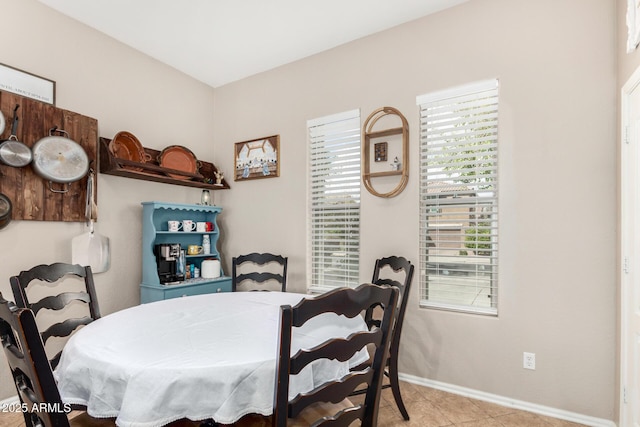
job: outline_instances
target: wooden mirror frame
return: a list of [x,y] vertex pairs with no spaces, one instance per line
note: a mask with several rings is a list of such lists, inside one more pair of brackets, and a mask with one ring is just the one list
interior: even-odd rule
[[[409,175],[409,134],[408,123],[406,119],[399,110],[392,107],[381,107],[371,113],[364,123],[362,131],[362,160],[363,168],[362,178],[366,189],[372,194],[379,197],[388,198],[394,197],[403,191],[407,184]],[[402,134],[402,154],[401,167],[397,170],[378,172],[370,172],[371,142],[372,139]],[[371,178],[389,176],[400,175],[401,177],[400,181],[394,189],[385,193],[381,193],[375,190],[372,185]],[[378,121],[388,115],[395,115],[399,117],[402,123],[401,127],[391,128],[373,131],[373,128]]]

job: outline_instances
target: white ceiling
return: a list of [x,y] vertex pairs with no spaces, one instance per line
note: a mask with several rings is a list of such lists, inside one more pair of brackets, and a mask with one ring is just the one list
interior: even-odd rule
[[217,87],[297,60],[348,42],[459,4],[468,0],[185,0],[39,0],[40,2],[108,35],[213,87]]

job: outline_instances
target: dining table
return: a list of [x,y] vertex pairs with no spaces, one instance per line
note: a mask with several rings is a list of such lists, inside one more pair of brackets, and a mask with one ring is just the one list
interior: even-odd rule
[[[186,418],[194,421],[210,419],[221,424],[231,424],[248,414],[270,415],[273,411],[275,377],[279,336],[280,305],[294,305],[312,295],[287,292],[227,292],[170,299],[139,305],[109,314],[78,330],[65,344],[59,364],[54,372],[63,403],[85,406],[89,415],[98,418],[115,418],[116,425],[123,427],[156,427]],[[332,337],[344,337],[367,328],[361,316],[350,318],[326,312],[293,331],[292,354],[303,348],[310,348]],[[290,397],[308,391],[329,380],[343,376],[353,367],[368,359],[368,355],[364,349],[347,362],[325,359],[314,362],[290,380]]]

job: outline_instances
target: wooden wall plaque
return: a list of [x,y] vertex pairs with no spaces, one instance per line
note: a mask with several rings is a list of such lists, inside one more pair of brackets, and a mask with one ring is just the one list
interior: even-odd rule
[[[13,206],[12,220],[30,220],[80,222],[85,221],[85,212],[87,181],[88,175],[70,184],[68,193],[54,193],[49,188],[49,182],[35,173],[31,165],[19,168],[6,165],[0,162],[0,192],[9,197]],[[20,106],[17,111],[18,123],[16,134],[19,141],[31,147],[42,138],[49,136],[49,130],[55,127],[68,133],[68,137],[80,145],[85,151],[89,159],[89,167],[97,175],[98,161],[98,123],[96,119],[4,91],[0,91],[0,109],[5,119],[5,128],[0,136],[0,140],[7,140],[11,134],[13,114],[16,105]],[[94,196],[97,203],[97,180],[95,180]],[[54,182],[54,186],[62,186]]]

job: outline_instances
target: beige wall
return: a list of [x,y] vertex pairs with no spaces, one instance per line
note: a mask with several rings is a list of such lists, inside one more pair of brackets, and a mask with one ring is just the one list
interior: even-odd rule
[[[281,137],[281,178],[234,183],[232,191],[221,193],[218,202],[227,209],[225,225],[231,232],[224,244],[227,255],[265,249],[290,256],[290,286],[302,291],[309,284],[306,269],[306,120],[359,107],[363,120],[376,108],[387,105],[398,108],[410,120],[410,183],[400,195],[389,200],[375,197],[362,190],[361,281],[369,280],[375,258],[390,254],[404,255],[418,265],[418,110],[414,102],[417,95],[469,82],[496,77],[500,79],[500,200],[501,238],[499,319],[418,308],[418,276],[414,281],[403,338],[400,365],[403,373],[596,417],[614,419],[615,384],[615,219],[616,81],[615,58],[615,2],[599,0],[545,0],[534,2],[503,0],[472,0],[466,4],[245,80],[216,89],[215,112],[216,151],[224,169],[231,171],[234,142],[278,133]],[[537,370],[522,369],[522,352],[537,354]]]
[[617,10],[617,37],[616,42],[618,74],[618,87],[620,90],[625,83],[640,64],[640,49],[636,49],[629,53],[627,53],[627,44],[628,28],[626,22],[626,13],[628,0],[616,0]]
[[[100,136],[111,138],[119,130],[128,130],[136,134],[145,146],[160,149],[171,144],[187,144],[202,160],[217,161],[213,151],[213,89],[200,83],[44,6],[35,0],[0,0],[0,9],[4,18],[2,27],[7,37],[0,45],[0,62],[52,79],[57,83],[57,106],[98,119]],[[98,174],[98,196],[99,219],[96,229],[111,239],[111,267],[108,272],[94,275],[102,314],[104,315],[139,303],[141,212],[141,200],[158,200],[188,203],[200,201],[200,190],[154,183]],[[82,223],[12,221],[0,234],[3,249],[0,253],[0,292],[8,299],[13,299],[9,284],[9,277],[36,264],[71,260],[71,239],[85,231]],[[0,399],[16,394],[8,379],[8,369],[3,354],[0,358]]]
[[[232,190],[214,193],[215,203],[223,207],[221,248],[227,269],[232,255],[250,251],[272,251],[289,255],[291,289],[303,291],[308,284],[306,248],[306,120],[360,107],[363,119],[381,105],[396,107],[409,119],[411,138],[410,184],[394,199],[379,199],[362,190],[361,281],[369,281],[375,257],[391,254],[404,255],[418,266],[418,144],[417,95],[494,76],[500,79],[501,211],[500,317],[492,318],[418,309],[419,274],[415,279],[403,337],[400,366],[403,373],[599,418],[614,419],[616,306],[615,265],[616,92],[615,5],[614,0],[540,0],[534,3],[509,0],[478,0],[247,79],[213,90],[72,21],[31,0],[1,0],[4,34],[21,34],[0,46],[0,61],[51,78],[58,83],[58,106],[98,118],[101,135],[109,137],[119,130],[131,130],[147,145],[158,149],[175,142],[187,145],[201,158],[214,162],[232,176],[234,142],[276,134],[281,136],[281,178],[232,183]],[[198,190],[99,175],[100,231],[112,238],[112,270],[95,277],[104,314],[138,303],[140,200],[198,201]],[[14,222],[0,233],[5,249],[0,256],[0,291],[9,296],[8,276],[37,263],[70,258],[70,239],[83,231],[81,224]],[[0,364],[0,398],[12,395],[4,362]],[[537,371],[522,369],[522,351],[537,353]]]

